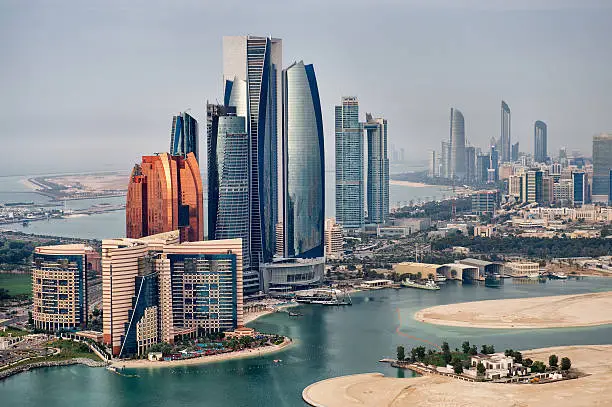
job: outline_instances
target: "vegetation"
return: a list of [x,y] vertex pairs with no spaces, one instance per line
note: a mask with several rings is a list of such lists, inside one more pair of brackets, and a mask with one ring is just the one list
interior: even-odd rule
[[480,362],[479,361],[476,367],[477,371],[477,375],[480,376],[484,376],[486,372],[486,369],[484,365]]
[[31,297],[32,287],[32,278],[30,274],[0,274],[0,301],[5,300],[26,300]]
[[29,334],[29,332],[24,330],[18,329],[11,327],[7,327],[5,331],[0,331],[0,337],[7,337],[11,336],[12,337],[16,337],[23,336]]
[[481,353],[486,354],[491,354],[495,353],[495,349],[493,345],[482,345],[481,352]]
[[459,358],[454,358],[452,361],[453,370],[455,374],[459,374],[463,373],[463,361]]
[[404,361],[405,359],[405,350],[404,346],[398,346],[397,349],[397,360],[400,361]]
[[515,351],[511,349],[506,349],[504,353],[506,355],[504,356],[509,356],[513,357],[515,362],[520,363],[522,363],[522,353],[518,351]]
[[571,360],[567,357],[563,357],[561,360],[561,370],[565,370],[566,371],[570,369],[571,367]]
[[535,373],[544,373],[546,370],[546,366],[543,362],[539,361],[535,361],[531,366],[531,371]]
[[48,346],[60,349],[60,354],[51,356],[45,359],[45,361],[50,361],[65,360],[75,358],[88,358],[96,361],[100,360],[98,356],[90,350],[86,343],[67,340],[62,340],[58,339],[49,343]]
[[[404,348],[404,346],[397,346],[398,360],[400,355],[400,347],[404,353],[404,360],[411,362],[420,362],[425,364],[443,367],[448,365],[452,365],[454,369],[459,370],[459,363],[462,369],[469,367],[469,361],[471,356],[477,354],[477,349],[476,345],[472,345],[466,340],[462,345],[462,349],[451,350],[448,342],[443,342],[440,350],[428,349],[424,346],[413,347],[407,355]],[[482,346],[493,353],[494,353],[494,348],[491,344]]]
[[35,246],[32,242],[28,241],[10,240],[2,239],[0,242],[0,264],[13,264],[11,265],[27,264],[29,261]]
[[558,359],[557,355],[553,354],[549,356],[549,364],[551,368],[555,368],[558,367]]
[[443,220],[450,220],[452,215],[452,207],[454,203],[457,214],[464,213],[471,213],[471,198],[459,198],[455,199],[450,199],[439,202],[427,202],[421,205],[412,205],[401,208],[394,214],[395,218],[430,218],[434,221]]

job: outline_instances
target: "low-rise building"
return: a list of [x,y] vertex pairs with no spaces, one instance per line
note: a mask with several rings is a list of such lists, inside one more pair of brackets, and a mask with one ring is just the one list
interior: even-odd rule
[[511,274],[515,276],[520,276],[531,275],[539,272],[540,267],[539,263],[533,262],[512,262],[505,264],[506,269],[508,269]]

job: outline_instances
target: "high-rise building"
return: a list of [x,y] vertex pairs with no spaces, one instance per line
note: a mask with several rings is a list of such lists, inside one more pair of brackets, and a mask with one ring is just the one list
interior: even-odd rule
[[593,171],[592,194],[592,198],[594,202],[608,202],[610,193],[610,171],[612,168],[612,134],[603,134],[593,136]]
[[547,126],[545,122],[539,120],[534,123],[534,158],[535,162],[542,163],[546,161],[547,155]]
[[511,157],[511,112],[509,107],[506,102],[502,100],[501,105],[501,125],[500,148],[501,162],[506,162],[510,161]]
[[155,255],[163,250],[164,245],[178,243],[179,237],[178,231],[171,231],[137,239],[123,238],[102,240],[102,299],[103,333],[104,343],[111,347],[112,355],[122,357],[135,354],[142,355],[149,346],[159,341],[159,320],[158,277],[154,263]]
[[492,182],[497,182],[499,179],[499,152],[496,147],[497,146],[491,146],[491,150],[490,154],[491,162],[489,168],[493,170],[494,172],[494,178]]
[[477,156],[476,163],[476,181],[479,183],[486,183],[488,179],[488,171],[490,167],[491,163],[491,158],[490,154],[481,154]]
[[498,190],[483,190],[479,191],[475,191],[472,195],[471,198],[471,210],[472,214],[477,215],[490,214],[494,214],[497,207],[499,194]]
[[520,175],[511,175],[508,180],[508,189],[509,195],[515,197],[519,201],[523,202],[523,187],[522,189],[523,177]]
[[326,257],[333,258],[341,258],[343,251],[343,239],[342,226],[336,223],[335,218],[327,218],[325,224],[325,253]]
[[457,109],[451,107],[450,120],[450,171],[449,178],[455,178],[460,180],[465,177],[465,136],[464,115]]
[[363,134],[359,120],[358,97],[343,97],[341,105],[335,106],[335,146],[336,186],[335,194],[336,214],[337,221],[345,228],[362,228],[364,224],[364,157]]
[[389,163],[387,155],[387,120],[383,118],[373,118],[371,114],[367,113],[364,128],[366,133],[368,149],[367,160],[367,199],[368,219],[369,223],[378,224],[383,224],[387,222],[389,217]]
[[544,191],[543,178],[543,174],[541,170],[532,169],[527,171],[523,174],[522,185],[522,201],[528,203],[542,203],[544,199],[543,193]]
[[185,112],[183,112],[173,117],[170,146],[170,154],[174,156],[179,156],[186,158],[189,153],[193,153],[199,162],[199,148],[198,125],[197,120]]
[[33,299],[32,318],[36,328],[48,331],[68,330],[86,327],[88,314],[87,254],[94,252],[92,248],[83,244],[66,244],[68,245],[44,246],[36,247],[33,254],[32,269],[32,295]]
[[476,150],[474,146],[469,146],[465,148],[465,153],[466,159],[465,157],[466,171],[466,178],[468,182],[474,182],[476,178]]
[[306,65],[301,61],[293,64],[283,71],[283,187],[284,217],[283,221],[285,257],[299,257],[312,258],[324,256],[325,186],[324,136],[320,101],[315,73],[312,65]]
[[450,161],[451,151],[451,146],[449,141],[443,140],[441,143],[440,166],[440,176],[443,178],[450,178],[451,171],[450,167],[451,165]]
[[186,159],[180,156],[172,156],[166,152],[152,156],[142,156],[142,164],[136,164],[130,177],[126,202],[126,236],[130,238],[136,238],[179,229],[181,234],[181,241],[198,241],[203,240],[203,197],[202,184],[199,166],[194,154],[189,152]]
[[586,173],[583,171],[573,171],[572,176],[573,192],[572,199],[575,206],[581,206],[587,202],[587,192],[588,182]]
[[512,144],[511,150],[511,161],[514,162],[518,161],[519,157],[519,142],[517,141],[516,143]]
[[275,225],[279,221],[278,186],[279,165],[278,160],[278,137],[282,124],[282,110],[279,105],[282,98],[281,80],[282,66],[282,39],[252,36],[232,36],[223,38],[224,105],[236,107],[236,115],[246,118],[246,131],[249,141],[249,163],[250,189],[249,204],[251,268],[263,262],[271,261],[275,250]]
[[437,163],[436,156],[436,151],[432,149],[429,153],[428,172],[428,176],[431,178],[436,177],[438,173]]

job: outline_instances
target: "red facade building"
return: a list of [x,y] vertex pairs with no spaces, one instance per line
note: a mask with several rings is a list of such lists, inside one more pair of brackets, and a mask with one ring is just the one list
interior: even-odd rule
[[203,241],[203,192],[199,166],[193,153],[189,153],[186,158],[171,155],[167,153],[163,153],[152,156],[143,156],[141,165],[136,164],[131,174],[128,189],[126,207],[126,237],[131,238],[138,238],[179,229],[181,241]]

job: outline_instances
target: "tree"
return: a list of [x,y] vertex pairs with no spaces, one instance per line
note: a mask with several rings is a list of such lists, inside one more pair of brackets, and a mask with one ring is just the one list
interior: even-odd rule
[[570,369],[571,367],[571,360],[567,357],[563,357],[561,360],[561,369],[566,371]]
[[470,345],[469,341],[464,341],[462,344],[462,350],[464,354],[469,354],[470,352]]
[[452,363],[453,369],[455,374],[462,374],[463,372],[463,366],[462,361],[458,358],[454,358]]
[[442,346],[442,350],[443,358],[445,365],[450,363],[452,358],[452,356],[450,350],[449,345],[447,342],[443,342]]
[[405,350],[404,346],[400,346],[402,345],[398,346],[397,347],[397,360],[400,361],[404,361],[405,359]]
[[470,349],[469,350],[469,354],[472,355],[472,356],[477,354],[478,353],[477,348],[477,346],[476,345],[472,345]]
[[426,348],[424,346],[420,346],[416,348],[417,354],[417,360],[422,361],[425,357],[426,352]]
[[486,372],[486,368],[485,367],[482,363],[483,362],[478,362],[476,369],[477,369],[477,375],[480,376],[484,376]]
[[533,363],[533,360],[529,358],[526,358],[523,362],[522,364],[526,367],[531,367]]
[[546,366],[543,362],[539,361],[534,361],[531,367],[531,371],[535,373],[542,373],[546,371]]
[[513,356],[514,351],[511,349],[506,349],[504,353],[505,356]]
[[550,367],[554,367],[554,368],[558,367],[558,359],[557,355],[553,354],[549,356],[549,363]]
[[493,345],[482,345],[482,346],[481,352],[484,354],[491,354],[495,353],[495,350]]
[[519,351],[515,351],[512,355],[516,363],[522,363],[522,353]]

